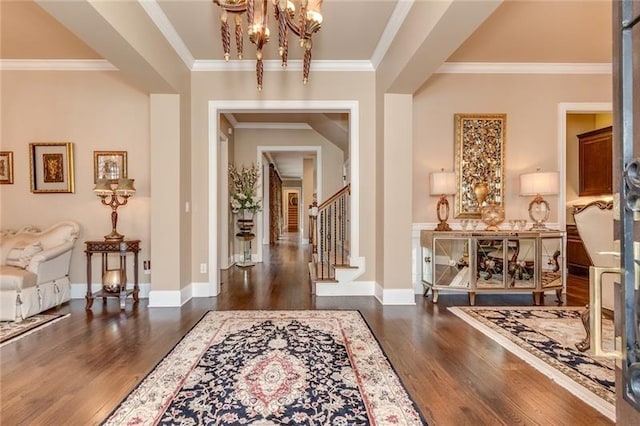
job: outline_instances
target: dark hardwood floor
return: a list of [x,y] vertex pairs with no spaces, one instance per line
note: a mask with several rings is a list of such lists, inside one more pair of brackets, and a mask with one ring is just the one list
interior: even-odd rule
[[[116,299],[108,300],[106,307],[96,301],[92,312],[84,312],[84,300],[74,300],[60,308],[60,312],[70,312],[71,316],[0,349],[0,425],[86,425],[99,423],[208,310],[287,309],[358,309],[363,314],[411,395],[431,425],[589,425],[612,424],[604,416],[450,313],[447,306],[467,304],[467,296],[442,294],[437,305],[418,295],[415,306],[382,306],[373,297],[315,297],[311,295],[306,262],[307,250],[291,242],[286,243],[266,251],[266,262],[245,270],[235,268],[225,271],[221,294],[215,298],[193,299],[181,308],[148,308],[145,299],[135,308],[129,300],[125,311],[120,312]],[[477,305],[532,305],[531,295],[479,295],[476,300]],[[544,304],[556,305],[555,296],[545,296]],[[582,305],[587,301],[579,297],[570,299],[571,304]]]

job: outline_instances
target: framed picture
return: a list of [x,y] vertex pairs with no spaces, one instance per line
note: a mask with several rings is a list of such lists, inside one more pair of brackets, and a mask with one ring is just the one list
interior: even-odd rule
[[29,151],[31,192],[36,193],[74,193],[74,174],[73,151],[73,144],[69,142],[42,143],[38,142],[29,144]]
[[127,178],[127,151],[94,151],[94,183],[97,183],[98,179],[107,179],[114,183],[121,178]]
[[0,151],[0,184],[13,184],[13,151]]
[[495,204],[504,207],[505,166],[504,162],[505,152],[506,114],[455,114],[454,118],[455,130],[455,168],[457,183],[455,218],[479,218],[481,214],[481,209],[484,205]]

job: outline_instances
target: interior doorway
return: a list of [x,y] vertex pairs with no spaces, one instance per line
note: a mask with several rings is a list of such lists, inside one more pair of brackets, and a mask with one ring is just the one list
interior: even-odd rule
[[296,189],[285,189],[284,205],[285,213],[285,226],[286,232],[293,233],[298,233],[301,228],[300,219],[301,215],[300,210],[300,191]]

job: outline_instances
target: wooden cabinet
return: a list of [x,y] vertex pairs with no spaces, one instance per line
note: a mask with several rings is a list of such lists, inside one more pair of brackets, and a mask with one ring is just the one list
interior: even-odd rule
[[422,281],[426,295],[430,289],[433,294],[433,302],[437,303],[440,291],[449,292],[464,292],[469,294],[469,304],[474,305],[476,293],[523,292],[533,293],[535,305],[540,305],[544,291],[555,290],[559,301],[564,286],[563,271],[563,252],[565,233],[558,231],[475,231],[471,232],[422,230],[421,235],[422,259]]
[[567,230],[567,262],[568,272],[573,275],[589,277],[589,268],[592,264],[581,239],[576,226],[574,225],[567,225],[566,232]]
[[586,196],[612,194],[612,126],[595,130],[578,135],[579,155],[579,196]]

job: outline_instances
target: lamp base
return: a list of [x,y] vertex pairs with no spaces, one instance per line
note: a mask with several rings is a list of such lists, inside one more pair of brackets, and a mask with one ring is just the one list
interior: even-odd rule
[[436,226],[435,230],[438,231],[451,231],[452,229],[446,221],[442,221]]
[[109,234],[104,236],[105,241],[110,242],[120,242],[124,240],[124,235],[118,233],[118,232],[114,230]]
[[446,195],[442,194],[440,198],[437,205],[437,216],[439,223],[435,229],[437,231],[451,231],[451,228],[447,222],[449,214],[449,204]]

